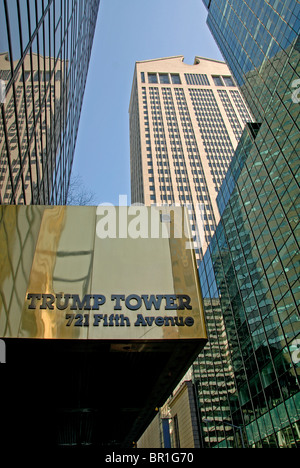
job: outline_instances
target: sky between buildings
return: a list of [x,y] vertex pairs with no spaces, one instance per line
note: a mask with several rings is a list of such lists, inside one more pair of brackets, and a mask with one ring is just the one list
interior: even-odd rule
[[201,0],[101,0],[81,118],[72,172],[81,176],[85,187],[95,194],[93,204],[108,203],[119,205],[119,195],[127,195],[129,204],[131,203],[130,190],[130,156],[129,133],[129,116],[128,112],[134,71],[136,61],[146,60],[179,55],[184,55],[186,64],[193,64],[196,55],[220,60],[224,60],[206,24],[207,12]]

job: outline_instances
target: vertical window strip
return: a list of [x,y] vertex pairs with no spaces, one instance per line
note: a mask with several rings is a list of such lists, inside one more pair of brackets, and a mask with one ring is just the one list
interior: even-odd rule
[[232,128],[235,135],[236,140],[239,141],[242,135],[243,130],[240,124],[236,114],[228,96],[227,91],[223,90],[217,90],[218,93],[222,102],[223,106],[227,116]]
[[210,86],[210,84],[208,78],[206,74],[185,74],[186,82],[188,85],[201,86]]

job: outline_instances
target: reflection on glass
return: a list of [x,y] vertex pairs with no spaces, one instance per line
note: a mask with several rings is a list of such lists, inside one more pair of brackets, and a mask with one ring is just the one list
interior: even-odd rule
[[35,204],[58,204],[65,203],[73,157],[76,135],[80,113],[93,37],[100,0],[48,0],[27,0],[0,0],[0,86],[4,91],[1,95],[0,132],[0,203]]
[[[63,130],[59,124],[61,120],[58,115],[63,111],[61,92],[61,83],[63,79],[60,61],[57,61],[55,68],[53,59],[49,59],[53,72],[43,69],[46,63],[45,58],[32,53],[24,58],[22,69],[18,74],[13,87],[11,87],[5,97],[4,108],[5,121],[1,124],[6,130],[6,138],[1,139],[0,150],[2,164],[1,185],[1,190],[2,203],[9,204],[14,199],[17,204],[32,203],[38,193],[42,190],[40,197],[40,204],[49,204],[56,157],[53,144]],[[7,147],[10,155],[9,164],[5,164]],[[5,68],[5,55],[0,60],[0,67]]]

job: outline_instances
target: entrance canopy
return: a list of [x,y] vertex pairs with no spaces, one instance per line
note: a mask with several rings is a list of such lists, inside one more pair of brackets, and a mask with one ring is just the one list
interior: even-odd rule
[[2,206],[0,228],[1,253],[0,288],[0,337],[6,342],[6,364],[0,367],[4,383],[3,395],[6,411],[7,437],[18,437],[32,446],[37,443],[68,446],[82,445],[131,447],[155,415],[156,408],[162,405],[207,341],[205,328],[201,293],[186,212],[183,208],[107,207],[74,207]]

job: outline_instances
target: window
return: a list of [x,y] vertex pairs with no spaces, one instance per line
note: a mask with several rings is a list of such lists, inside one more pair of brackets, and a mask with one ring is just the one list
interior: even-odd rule
[[24,76],[24,82],[26,82],[31,75],[31,73],[27,71],[25,71]]
[[233,80],[232,77],[229,76],[225,77],[223,75],[223,79],[224,81],[226,86],[230,87],[234,87],[235,85]]
[[178,74],[171,74],[171,79],[173,84],[178,85],[182,84],[181,83],[180,75]]
[[157,76],[157,74],[155,73],[148,73],[148,79],[149,83],[153,84],[154,83],[158,83]]
[[160,73],[159,75],[160,83],[163,84],[169,84],[170,82],[168,74],[166,74]]
[[185,74],[186,81],[188,85],[207,86],[211,85],[210,84],[208,78],[206,74]]
[[44,73],[45,81],[48,83],[50,81],[51,77],[51,73],[47,71],[45,72]]
[[145,73],[143,72],[141,72],[141,82],[144,83],[145,83]]
[[212,77],[214,82],[216,86],[224,86],[223,82],[220,76],[214,76]]
[[61,81],[62,79],[62,74],[60,70],[58,70],[55,75],[55,80],[57,81]]

